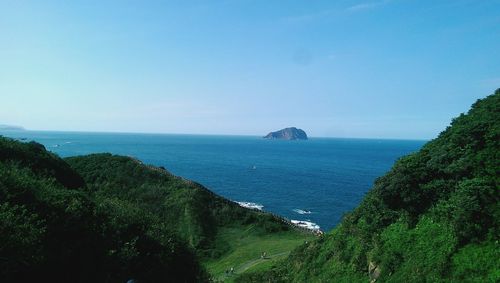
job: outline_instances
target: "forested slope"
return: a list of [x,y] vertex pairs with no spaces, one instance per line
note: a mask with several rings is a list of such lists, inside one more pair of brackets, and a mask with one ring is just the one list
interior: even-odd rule
[[389,172],[377,180],[360,205],[353,211],[347,214],[335,229],[320,239],[300,247],[282,264],[275,266],[272,271],[250,274],[241,277],[239,282],[366,282],[370,281],[385,282],[500,282],[500,276],[500,205],[500,89],[493,94],[474,103],[470,111],[454,119],[449,127],[435,139],[429,142],[418,152],[404,157],[397,161]]
[[145,282],[155,282],[163,280],[174,280],[178,282],[196,282],[208,280],[208,276],[203,270],[190,248],[172,231],[152,214],[137,207],[112,199],[96,198],[89,193],[82,177],[65,162],[53,154],[46,151],[42,145],[35,143],[21,143],[10,139],[0,138],[0,279],[6,282],[124,282],[131,278]]
[[[0,277],[10,282],[51,280],[57,282],[124,282],[131,278],[143,282],[206,282],[212,277],[199,262],[208,262],[217,269],[228,268],[216,261],[225,256],[225,261],[233,254],[242,254],[237,249],[249,250],[262,239],[285,237],[295,239],[285,248],[288,252],[310,236],[295,230],[278,218],[266,213],[246,209],[211,192],[199,184],[174,176],[162,168],[146,165],[133,158],[106,154],[98,154],[62,159],[35,142],[26,143],[0,137]],[[250,246],[239,243],[240,239],[244,242],[249,238],[255,241]],[[239,259],[243,261],[253,259],[254,255],[250,254]],[[232,237],[227,237],[227,231],[231,231]]]
[[153,214],[161,219],[163,223],[172,229],[198,251],[200,256],[205,257],[216,258],[225,252],[228,247],[222,241],[216,241],[218,229],[227,226],[245,226],[251,224],[255,224],[261,229],[262,233],[277,232],[290,229],[288,226],[269,214],[243,208],[236,204],[215,194],[197,183],[173,175],[164,169],[143,164],[139,161],[132,158],[107,154],[96,154],[85,156],[67,158],[68,163],[83,176],[88,185],[88,189],[99,199],[112,199],[138,207]]

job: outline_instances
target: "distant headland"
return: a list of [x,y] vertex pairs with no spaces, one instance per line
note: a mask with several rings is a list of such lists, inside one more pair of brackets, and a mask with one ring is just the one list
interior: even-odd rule
[[272,139],[295,140],[307,140],[308,138],[306,132],[301,129],[299,129],[294,127],[290,127],[278,131],[272,132],[271,132],[265,136],[263,138]]
[[10,125],[0,124],[0,130],[8,130],[15,131],[13,130],[18,131],[24,131],[25,129],[23,127]]

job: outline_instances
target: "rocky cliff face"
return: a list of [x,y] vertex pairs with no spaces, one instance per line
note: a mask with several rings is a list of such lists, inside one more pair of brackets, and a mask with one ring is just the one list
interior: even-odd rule
[[291,128],[286,128],[278,131],[272,132],[271,132],[265,136],[263,138],[272,139],[296,140],[298,139],[301,140],[307,140],[308,138],[306,133],[302,129],[298,129],[294,127],[289,127]]

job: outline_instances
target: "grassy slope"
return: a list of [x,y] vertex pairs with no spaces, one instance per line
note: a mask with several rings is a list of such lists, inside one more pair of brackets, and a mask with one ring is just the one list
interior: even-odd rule
[[500,282],[500,89],[492,95],[475,103],[470,111],[453,120],[452,124],[434,140],[428,143],[417,153],[406,156],[397,161],[391,171],[376,181],[374,187],[354,211],[346,215],[340,225],[325,236],[293,251],[288,259],[268,272],[249,273],[238,278],[237,282],[368,282],[376,278],[378,282]]
[[[87,156],[68,158],[68,162],[76,171],[80,173],[88,184],[88,188],[99,198],[115,198],[121,201],[141,208],[157,216],[170,228],[194,248],[207,269],[215,278],[223,280],[224,271],[233,266],[238,274],[251,270],[269,268],[271,263],[286,256],[289,252],[306,240],[314,236],[291,228],[280,220],[269,214],[243,208],[236,204],[214,194],[199,184],[174,176],[162,168],[145,165],[131,158],[106,154],[96,154]],[[260,262],[254,260],[259,258],[262,251],[273,255],[273,259]]]
[[[251,224],[246,226],[228,227],[221,228],[218,234],[218,240],[229,243],[231,249],[221,257],[217,259],[208,259],[204,263],[208,271],[219,281],[225,281],[232,282],[232,279],[237,275],[245,273],[266,270],[278,261],[287,257],[293,249],[307,241],[312,240],[316,236],[299,234],[294,231],[285,231],[274,233],[265,233],[255,225]],[[225,274],[231,267],[234,268],[234,274]],[[262,260],[261,256],[262,252],[266,252],[266,258]]]

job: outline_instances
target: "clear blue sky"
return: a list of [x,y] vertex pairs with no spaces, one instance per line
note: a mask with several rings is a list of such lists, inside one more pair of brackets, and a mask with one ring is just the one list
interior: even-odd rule
[[474,101],[491,93],[500,86],[500,1],[404,1],[271,1],[100,1],[41,1],[1,0],[0,5],[0,124],[12,124],[38,130],[102,131],[263,135],[269,131],[288,126],[302,127],[312,136],[400,138],[432,138],[448,125],[452,117],[467,110]]

